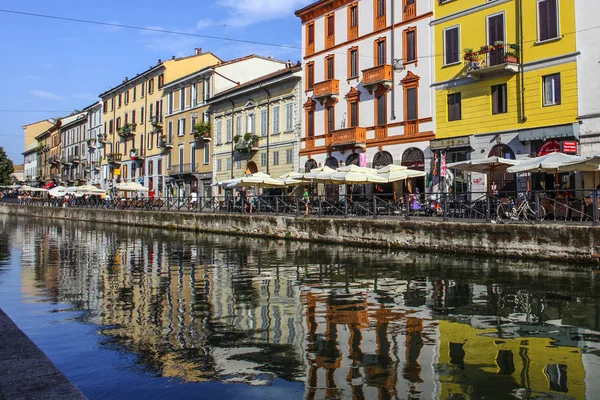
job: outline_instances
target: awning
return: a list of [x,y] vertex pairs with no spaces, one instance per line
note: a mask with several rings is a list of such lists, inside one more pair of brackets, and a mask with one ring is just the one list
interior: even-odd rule
[[57,185],[53,182],[50,182],[43,186],[44,189],[50,189]]
[[529,142],[538,140],[542,140],[561,138],[572,138],[579,139],[579,123],[574,123],[570,124],[557,126],[528,129],[520,131],[518,137],[520,142]]
[[439,150],[454,148],[460,148],[471,147],[470,136],[465,136],[461,137],[456,137],[452,138],[438,139],[430,141],[430,148],[432,151]]

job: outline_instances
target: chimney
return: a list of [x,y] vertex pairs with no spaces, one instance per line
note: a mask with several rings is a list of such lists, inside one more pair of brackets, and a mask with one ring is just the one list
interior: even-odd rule
[[196,55],[198,55],[202,54],[202,48],[195,48]]
[[175,60],[175,56],[173,54],[172,59],[173,60]]
[[158,59],[158,63],[159,65],[162,64],[162,59]]

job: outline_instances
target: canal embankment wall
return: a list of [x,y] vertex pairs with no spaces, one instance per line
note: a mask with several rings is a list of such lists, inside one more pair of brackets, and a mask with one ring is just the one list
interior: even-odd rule
[[554,224],[550,225],[473,223],[430,221],[402,221],[390,219],[336,218],[309,218],[281,215],[256,215],[224,214],[95,209],[91,208],[61,208],[0,204],[0,213],[26,217],[74,220],[131,226],[137,226],[245,236],[263,237],[341,244],[355,246],[401,249],[512,258],[567,261],[588,263],[597,261],[596,255],[600,252],[600,228]]

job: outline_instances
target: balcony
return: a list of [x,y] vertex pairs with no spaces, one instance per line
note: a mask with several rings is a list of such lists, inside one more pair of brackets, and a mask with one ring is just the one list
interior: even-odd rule
[[130,136],[135,134],[136,124],[131,124],[127,123],[121,127],[117,130],[118,135],[121,137],[125,137]]
[[167,150],[172,149],[173,147],[172,141],[168,139],[169,138],[165,135],[162,135],[159,142],[159,147],[166,151]]
[[88,147],[89,150],[91,151],[96,149],[97,147],[96,143],[96,139],[95,138],[91,138],[86,140]]
[[519,72],[519,46],[514,44],[506,44],[498,43],[492,46],[483,45],[479,51],[472,51],[468,49],[465,50],[464,60],[466,75],[474,79],[479,80],[482,76],[507,73],[511,74]]
[[314,99],[319,100],[322,104],[326,99],[330,98],[334,98],[339,96],[339,80],[335,79],[330,79],[325,81],[319,82],[314,85],[314,96],[313,94]]
[[132,149],[130,152],[130,159],[133,161],[143,161],[145,160],[145,156],[144,156],[136,149]]
[[71,165],[72,161],[70,161],[70,157],[61,157],[61,163],[64,165]]
[[356,147],[365,147],[366,143],[366,128],[362,127],[355,127],[351,128],[348,128],[331,131],[326,137],[326,146],[337,147],[335,148]]
[[392,85],[393,69],[392,65],[383,64],[385,65],[382,65],[367,69],[362,71],[363,75],[363,86],[369,90],[371,93],[373,89],[379,85],[390,87]]
[[242,153],[248,153],[258,151],[259,140],[258,136],[247,132],[244,136],[238,135],[234,137],[234,147],[235,151]]
[[79,164],[80,162],[80,157],[78,155],[74,155],[69,157],[70,162],[72,162],[74,164]]
[[413,4],[409,4],[404,7],[403,12],[403,21],[406,21],[412,19],[416,17],[416,2],[411,3]]
[[101,165],[100,161],[93,161],[91,164],[92,168],[97,171],[99,171],[101,169]]
[[103,144],[105,144],[107,141],[107,134],[105,133],[100,133],[102,134],[98,134],[98,141]]
[[122,154],[118,153],[112,153],[107,155],[107,162],[110,164],[120,164],[122,158]]

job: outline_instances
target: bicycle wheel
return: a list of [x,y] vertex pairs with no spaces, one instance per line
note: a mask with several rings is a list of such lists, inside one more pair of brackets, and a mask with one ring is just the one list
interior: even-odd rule
[[497,208],[496,219],[498,222],[505,223],[510,223],[512,220],[512,209],[510,205],[508,204],[502,203],[500,204],[499,204]]
[[[523,216],[524,220],[531,222],[535,222],[536,220],[536,208],[535,204],[528,204],[523,211]],[[543,221],[546,215],[545,209],[544,207],[540,205],[539,212],[539,222]]]

